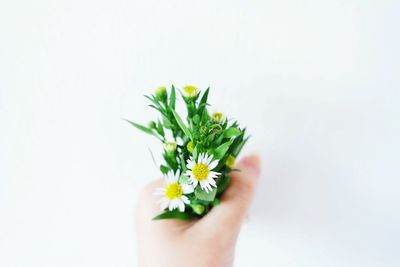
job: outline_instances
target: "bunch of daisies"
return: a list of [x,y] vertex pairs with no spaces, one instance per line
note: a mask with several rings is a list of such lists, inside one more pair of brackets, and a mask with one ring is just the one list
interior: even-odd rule
[[[153,219],[167,219],[172,218],[185,220],[203,216],[214,206],[220,203],[219,199],[229,184],[230,180],[229,172],[234,171],[235,160],[248,139],[245,135],[245,129],[240,128],[236,121],[231,121],[219,112],[210,114],[208,110],[208,101],[209,88],[202,92],[195,87],[190,85],[184,87],[180,90],[172,86],[168,93],[166,87],[160,87],[155,90],[154,94],[145,96],[151,102],[150,107],[158,111],[161,116],[157,121],[152,121],[146,126],[127,120],[131,124],[138,129],[157,138],[163,145],[163,158],[165,162],[159,166],[163,174],[164,186],[157,189],[155,193],[160,196],[159,202],[162,213]],[[179,91],[186,106],[187,114],[185,121],[176,111],[177,90]]]

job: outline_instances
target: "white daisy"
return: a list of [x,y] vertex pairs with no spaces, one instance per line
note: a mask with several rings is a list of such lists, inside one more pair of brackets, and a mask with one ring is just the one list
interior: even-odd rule
[[212,190],[211,186],[217,187],[216,183],[214,179],[218,177],[222,173],[212,171],[218,164],[219,160],[212,161],[213,156],[206,153],[201,153],[198,158],[197,163],[191,156],[187,163],[187,167],[188,169],[185,174],[189,177],[189,181],[193,186],[195,188],[199,182],[200,183],[200,187],[207,192]]
[[171,211],[177,208],[183,213],[185,209],[185,204],[190,204],[190,199],[184,194],[189,194],[193,192],[193,188],[191,185],[179,183],[180,174],[179,170],[174,174],[173,170],[171,170],[164,176],[165,184],[163,188],[157,188],[155,194],[163,196],[159,201],[161,210],[165,210],[167,207]]

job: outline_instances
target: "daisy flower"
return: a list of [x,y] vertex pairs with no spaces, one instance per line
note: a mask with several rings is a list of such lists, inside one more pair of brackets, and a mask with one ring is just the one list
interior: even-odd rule
[[218,177],[222,173],[212,171],[218,164],[219,160],[212,161],[213,156],[206,153],[201,153],[198,158],[197,162],[191,157],[187,161],[187,165],[186,165],[188,169],[185,174],[189,177],[189,182],[193,185],[194,189],[199,183],[201,188],[207,192],[212,190],[211,186],[217,187],[216,183],[214,179]]
[[180,212],[184,212],[185,208],[185,204],[190,204],[189,198],[184,194],[189,194],[193,192],[193,188],[191,185],[179,183],[180,172],[179,170],[174,174],[173,170],[171,170],[166,174],[164,176],[165,184],[163,188],[157,188],[155,194],[163,197],[159,200],[161,210],[165,210],[167,208],[171,211],[178,208]]

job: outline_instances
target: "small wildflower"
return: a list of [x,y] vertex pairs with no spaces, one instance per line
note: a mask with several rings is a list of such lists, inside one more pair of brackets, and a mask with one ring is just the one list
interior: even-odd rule
[[217,187],[216,183],[214,179],[218,177],[222,173],[212,171],[218,164],[220,160],[212,160],[213,156],[206,153],[201,153],[198,158],[197,162],[191,157],[187,161],[187,166],[188,170],[186,171],[185,175],[189,177],[189,182],[193,185],[194,189],[199,183],[201,188],[207,192],[212,190],[211,186]]
[[228,167],[232,168],[235,164],[235,157],[233,155],[229,155],[225,163]]
[[189,198],[185,195],[193,192],[193,187],[187,184],[182,184],[178,182],[180,175],[179,169],[175,174],[171,169],[165,176],[164,174],[165,185],[161,188],[157,188],[155,194],[163,197],[159,200],[161,210],[165,210],[167,207],[171,211],[178,208],[180,212],[184,212],[185,208],[185,204],[190,204]]
[[188,86],[183,87],[183,89],[182,89],[185,96],[189,98],[193,98],[197,95],[198,91],[197,87],[190,85],[186,85]]

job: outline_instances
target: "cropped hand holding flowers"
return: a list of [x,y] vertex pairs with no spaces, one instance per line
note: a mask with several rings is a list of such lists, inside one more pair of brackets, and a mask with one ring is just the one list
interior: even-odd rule
[[164,186],[156,190],[156,194],[160,196],[159,205],[163,212],[153,219],[167,219],[172,218],[185,220],[205,216],[212,208],[220,203],[220,199],[223,195],[231,180],[231,172],[236,171],[234,168],[235,160],[248,139],[245,135],[245,129],[240,128],[238,122],[229,120],[221,113],[208,114],[208,101],[209,88],[202,93],[194,86],[186,86],[182,88],[181,95],[186,107],[187,113],[185,122],[176,110],[176,90],[173,85],[168,93],[166,87],[160,87],[155,90],[155,94],[146,97],[151,101],[150,107],[158,111],[161,116],[159,120],[150,122],[147,127],[128,120],[129,122],[138,129],[159,139],[162,143],[164,148],[163,157],[165,162],[159,166],[164,178]]

